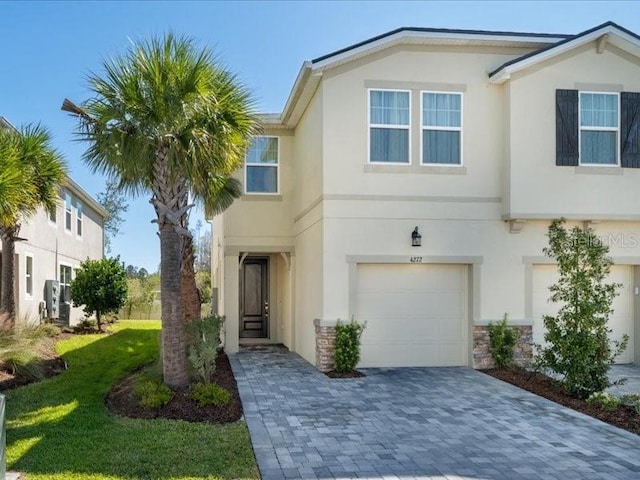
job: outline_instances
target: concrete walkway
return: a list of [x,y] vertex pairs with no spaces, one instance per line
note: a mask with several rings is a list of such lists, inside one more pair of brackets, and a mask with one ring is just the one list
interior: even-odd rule
[[538,479],[615,479],[628,480],[640,477],[640,437],[605,424],[467,368],[366,369],[366,379],[330,380],[297,355],[275,346],[260,349],[243,351],[231,357],[257,461],[263,480],[298,478],[308,479],[355,478],[411,478],[495,480]]

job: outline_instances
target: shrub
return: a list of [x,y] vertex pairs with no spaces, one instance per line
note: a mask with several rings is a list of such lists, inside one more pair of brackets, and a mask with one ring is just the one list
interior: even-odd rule
[[210,405],[219,406],[225,406],[229,404],[231,397],[230,392],[216,384],[208,383],[210,384],[198,383],[193,387],[192,397],[198,404],[199,408]]
[[212,375],[215,373],[216,365],[216,360],[220,346],[220,335],[221,327],[225,318],[214,314],[200,319],[195,319],[185,326],[189,339],[188,358],[193,368],[200,380],[204,383],[210,383]]
[[360,360],[361,350],[361,336],[367,324],[360,324],[353,319],[349,324],[342,324],[339,319],[336,326],[335,353],[335,371],[344,373],[353,371]]
[[640,415],[640,393],[629,393],[621,396],[620,401],[621,404],[632,408],[636,411],[636,413]]
[[505,313],[502,320],[496,324],[489,322],[488,326],[489,338],[489,350],[494,363],[497,368],[505,368],[513,365],[514,361],[514,349],[519,337],[518,328],[507,326],[507,314]]
[[605,392],[595,392],[590,395],[587,399],[587,403],[597,405],[603,409],[608,411],[612,411],[616,409],[620,405],[620,401],[615,395]]
[[588,398],[592,393],[604,391],[609,385],[608,372],[615,359],[626,347],[628,336],[624,336],[621,342],[610,342],[608,323],[618,284],[604,282],[609,274],[612,261],[608,256],[608,247],[596,237],[592,229],[575,227],[568,232],[563,226],[564,220],[554,220],[548,229],[549,246],[543,250],[547,256],[556,260],[560,276],[558,282],[550,287],[550,301],[561,303],[557,316],[543,316],[546,346],[539,350],[539,363],[560,376],[569,395],[579,398]]
[[142,376],[137,379],[134,389],[134,393],[139,397],[141,405],[147,408],[158,408],[168,403],[173,398],[173,393],[170,388],[162,383],[153,380],[145,376]]
[[36,329],[43,337],[50,337],[48,338],[54,337],[60,333],[61,329],[57,326],[51,323],[44,323],[37,326]]

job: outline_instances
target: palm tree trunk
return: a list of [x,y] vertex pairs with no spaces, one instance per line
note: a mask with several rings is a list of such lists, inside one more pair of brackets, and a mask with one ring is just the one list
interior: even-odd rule
[[168,168],[168,146],[161,144],[156,153],[154,169],[155,183],[152,187],[153,195],[152,202],[156,211],[159,228],[161,252],[161,263],[160,267],[161,285],[162,352],[163,375],[165,384],[172,388],[185,387],[189,383],[182,297],[182,260],[183,236],[180,232],[179,220],[181,216],[179,205],[181,196],[186,187],[179,182],[173,181]]
[[[182,287],[183,303],[185,322],[190,322],[195,319],[199,319],[201,309],[200,296],[195,279],[193,240],[192,235],[186,235],[184,239],[182,254]],[[188,231],[189,225],[189,215],[187,210],[181,217],[181,226]],[[188,208],[188,191],[185,190],[180,200],[180,208]]]
[[16,313],[15,296],[15,267],[14,263],[15,251],[15,242],[20,229],[20,225],[16,225],[10,228],[4,228],[0,229],[0,237],[2,241],[2,266],[0,274],[0,313],[2,317],[0,320],[0,328],[5,329],[12,328],[15,324]]

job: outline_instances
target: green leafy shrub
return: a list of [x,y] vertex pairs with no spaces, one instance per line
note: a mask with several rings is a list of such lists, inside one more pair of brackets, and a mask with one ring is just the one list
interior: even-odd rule
[[608,321],[619,284],[605,282],[613,262],[607,255],[609,250],[596,236],[592,229],[575,227],[568,232],[564,227],[563,219],[553,221],[548,229],[549,246],[543,250],[547,256],[556,260],[560,276],[558,282],[550,287],[550,301],[559,303],[560,307],[556,316],[545,315],[543,319],[546,331],[544,337],[547,344],[538,352],[539,364],[559,375],[568,394],[578,398],[588,398],[592,393],[604,391],[609,385],[608,372],[616,357],[626,348],[628,336],[624,336],[621,342],[610,342]]
[[216,384],[208,383],[209,384],[198,383],[193,387],[192,397],[198,404],[199,408],[210,405],[219,406],[225,406],[229,404],[231,397],[230,392]]
[[336,327],[335,352],[335,371],[344,373],[353,371],[360,360],[361,350],[361,336],[367,324],[361,324],[352,319],[351,323],[345,324],[338,320]]
[[605,392],[595,392],[590,395],[587,399],[587,403],[596,405],[600,406],[603,410],[611,411],[615,410],[619,406],[621,402],[615,395]]
[[633,408],[636,412],[636,413],[640,415],[640,393],[630,393],[620,396],[620,404]]
[[195,319],[185,326],[189,340],[188,354],[188,358],[196,374],[203,383],[210,383],[212,375],[215,373],[216,365],[216,360],[220,346],[220,334],[222,325],[225,317],[214,314],[200,319]]
[[158,408],[168,403],[173,398],[173,393],[170,388],[162,383],[153,380],[145,376],[139,376],[134,387],[134,392],[140,400],[140,403],[146,408]]
[[514,361],[514,349],[518,341],[519,335],[518,328],[507,326],[507,314],[505,313],[502,320],[496,324],[489,322],[488,326],[489,338],[489,350],[494,363],[497,368],[505,368],[513,365]]

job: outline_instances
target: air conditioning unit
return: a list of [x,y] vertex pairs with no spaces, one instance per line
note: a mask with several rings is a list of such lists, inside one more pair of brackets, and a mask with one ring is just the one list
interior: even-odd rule
[[45,280],[45,289],[44,293],[47,313],[46,316],[50,319],[59,319],[60,297],[60,286],[59,281],[55,280]]

